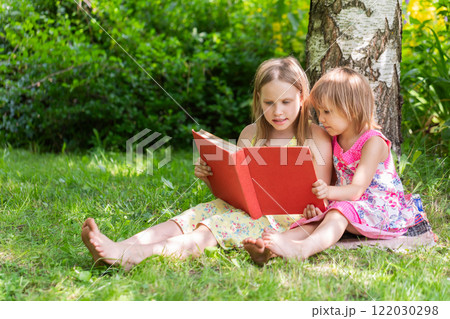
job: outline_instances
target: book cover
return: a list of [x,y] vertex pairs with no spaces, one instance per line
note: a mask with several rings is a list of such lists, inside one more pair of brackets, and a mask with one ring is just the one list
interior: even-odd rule
[[313,183],[317,180],[309,148],[297,146],[289,147],[284,146],[256,147],[241,148],[205,131],[195,132],[193,129],[194,140],[201,157],[211,167],[213,175],[208,177],[214,195],[236,208],[244,210],[254,219],[260,218],[262,215],[301,214],[308,203],[312,204],[325,211],[325,202],[316,198],[311,189]]

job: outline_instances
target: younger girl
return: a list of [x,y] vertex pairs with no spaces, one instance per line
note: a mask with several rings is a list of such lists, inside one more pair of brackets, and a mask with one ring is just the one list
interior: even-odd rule
[[333,138],[333,161],[337,177],[336,186],[328,186],[326,182],[320,179],[312,185],[312,192],[320,199],[329,199],[330,204],[325,212],[311,206],[306,209],[303,219],[299,220],[286,233],[277,233],[267,229],[258,240],[250,238],[244,241],[244,246],[256,263],[263,264],[271,257],[278,256],[304,259],[328,248],[337,242],[345,231],[370,238],[391,238],[404,234],[409,226],[413,225],[417,209],[412,203],[406,201],[401,181],[395,170],[390,150],[390,142],[380,131],[374,119],[374,96],[367,80],[361,75],[349,68],[337,68],[324,75],[313,88],[306,104],[312,104],[317,112],[320,123]]
[[[200,204],[165,222],[149,228],[121,242],[114,242],[100,232],[93,218],[88,218],[82,226],[82,239],[96,262],[100,260],[108,264],[121,264],[126,270],[152,255],[172,255],[181,258],[191,255],[198,256],[205,248],[219,245],[224,248],[239,247],[246,237],[260,237],[264,229],[270,228],[276,231],[285,231],[300,215],[289,216],[285,215],[264,216],[257,220],[253,220],[245,212],[235,208],[220,199],[211,202]],[[238,142],[238,146],[255,145],[302,145],[312,143],[313,158],[322,165],[315,165],[317,174],[326,184],[330,182],[332,169],[331,158],[331,141],[325,131],[318,126],[309,122],[309,110],[303,104],[309,92],[309,84],[305,73],[296,59],[290,57],[282,59],[271,59],[261,64],[256,73],[254,84],[252,111],[255,123],[247,126],[241,133]],[[209,186],[208,177],[213,173],[204,161],[197,161],[194,174]]]

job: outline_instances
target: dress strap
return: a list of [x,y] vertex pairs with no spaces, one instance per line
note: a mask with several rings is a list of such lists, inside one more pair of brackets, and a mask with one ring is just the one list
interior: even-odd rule
[[382,138],[387,144],[389,149],[391,148],[391,143],[380,131],[376,130],[368,130],[355,142],[355,146],[354,144],[355,149],[361,150],[366,142],[367,142],[367,140],[374,136],[378,136]]
[[[385,140],[390,150],[391,143],[380,131],[374,130],[368,130],[359,137],[357,141],[353,144],[351,148],[344,152],[343,150],[337,141],[337,136],[334,136],[332,144],[333,150],[333,155],[343,160],[347,165],[352,163],[358,160],[360,160],[361,156],[361,151],[364,145],[368,139],[374,136],[378,136]],[[390,158],[389,154],[388,160]]]

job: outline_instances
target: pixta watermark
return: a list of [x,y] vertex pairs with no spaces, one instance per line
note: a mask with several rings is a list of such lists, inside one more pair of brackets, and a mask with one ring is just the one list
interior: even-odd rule
[[[166,135],[159,139],[158,139],[162,134],[158,132],[153,132],[149,129],[146,128],[126,141],[126,158],[128,166],[133,166],[135,165],[138,171],[146,171],[146,174],[153,175],[154,171],[154,164],[157,164],[158,170],[171,161],[171,149],[170,145],[164,149],[164,158],[156,163],[154,153],[173,138]],[[144,149],[145,151],[145,157],[144,154]]]

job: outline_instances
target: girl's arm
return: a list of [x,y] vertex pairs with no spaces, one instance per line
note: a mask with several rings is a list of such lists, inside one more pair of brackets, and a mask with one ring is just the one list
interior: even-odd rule
[[[332,155],[332,148],[331,139],[327,132],[316,124],[311,124],[312,138],[313,136],[312,142],[307,143],[310,148],[314,156],[313,164],[317,175],[317,178],[323,181],[328,185],[330,185],[332,177],[333,170]],[[313,143],[313,145],[309,145],[309,144]]]
[[[305,145],[309,146],[314,156],[313,164],[318,178],[325,185],[329,185],[332,180],[332,176],[334,173],[332,161],[332,149],[331,138],[325,130],[315,124],[311,124],[312,137],[313,137],[312,141],[307,141]],[[319,208],[318,208],[313,205],[307,205],[303,212],[303,216],[307,219],[309,219],[322,214]]]
[[389,153],[389,149],[385,141],[381,137],[375,136],[369,139],[362,148],[360,161],[357,168],[351,184],[342,186],[327,186],[324,182],[319,180],[313,184],[313,193],[320,199],[325,199],[340,201],[351,201],[358,200],[364,193],[372,181],[379,163],[385,161],[388,157]]

